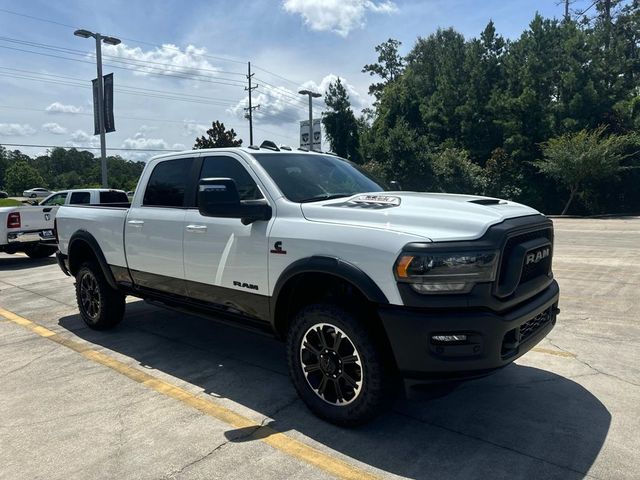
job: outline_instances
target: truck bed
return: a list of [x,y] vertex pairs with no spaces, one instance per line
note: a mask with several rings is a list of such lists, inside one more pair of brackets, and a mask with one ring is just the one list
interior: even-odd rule
[[72,234],[80,230],[87,231],[97,240],[106,260],[109,264],[123,267],[127,267],[124,244],[124,228],[129,206],[128,202],[121,204],[73,205],[61,206],[57,213],[57,222],[58,236],[60,240],[59,248],[62,253],[68,252],[68,243]]

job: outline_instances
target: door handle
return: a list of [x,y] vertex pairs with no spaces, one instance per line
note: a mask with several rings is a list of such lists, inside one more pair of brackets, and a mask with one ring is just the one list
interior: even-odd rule
[[144,221],[142,220],[128,220],[127,223],[128,224],[134,227],[141,227],[144,225]]
[[195,225],[191,224],[186,226],[186,230],[189,232],[198,233],[204,233],[208,230],[206,225]]

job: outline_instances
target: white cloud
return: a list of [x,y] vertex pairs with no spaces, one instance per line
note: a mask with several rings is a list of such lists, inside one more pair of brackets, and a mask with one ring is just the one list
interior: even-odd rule
[[46,107],[45,111],[49,113],[67,113],[76,114],[81,112],[83,108],[68,104],[63,104],[59,102],[55,102]]
[[168,144],[163,138],[146,138],[145,134],[139,131],[134,134],[133,137],[126,138],[122,143],[121,147],[124,148],[136,150],[140,150],[139,152],[129,151],[123,154],[128,158],[135,161],[145,161],[152,157],[152,156],[160,154],[161,152],[150,151],[145,149],[158,150],[185,150],[187,149],[185,145],[181,143]]
[[70,137],[70,140],[66,142],[66,146],[71,147],[83,148],[90,147],[99,147],[100,145],[99,136],[91,135],[84,131],[79,129],[73,132]]
[[[122,43],[116,46],[110,45],[103,45],[104,56],[110,56],[133,61],[135,65],[127,68],[135,68],[134,74],[145,75],[150,73],[170,76],[199,75],[209,75],[216,72],[216,68],[202,56],[208,52],[205,48],[200,48],[190,45],[182,49],[172,44],[164,44],[151,50],[145,51],[138,47],[130,47]],[[213,70],[210,72],[204,72],[200,69]]]
[[193,120],[189,120],[185,119],[183,126],[183,136],[199,136],[204,135],[211,126],[209,125],[200,124]]
[[345,78],[331,73],[327,75],[317,84],[313,81],[308,81],[302,84],[300,88],[318,92],[325,96],[330,84],[336,82],[339,77],[346,90],[349,96],[349,100],[354,111],[356,113],[363,108],[369,106],[368,100],[359,93],[354,86],[349,83]]
[[[259,109],[254,110],[253,115],[254,119],[261,120],[274,125],[280,125],[295,122],[301,119],[305,118],[304,105],[301,96],[285,87],[279,87],[261,86],[259,93],[252,96],[253,105],[260,105]],[[245,109],[248,105],[248,97],[245,97],[234,106],[226,110],[230,113],[241,119],[245,118]]]
[[158,127],[156,126],[152,126],[144,125],[144,124],[140,126],[139,131],[143,133],[147,133],[158,130]]
[[57,135],[62,135],[66,134],[68,130],[64,127],[54,122],[50,122],[52,123],[46,123],[42,125],[42,130],[49,133]]
[[[335,82],[339,77],[334,74],[328,74],[318,83],[309,80],[294,90],[282,86],[278,87],[260,86],[260,93],[253,96],[253,104],[261,107],[254,111],[254,118],[273,125],[283,125],[297,122],[308,118],[308,105],[306,98],[297,93],[300,89],[306,89],[318,92],[325,95],[330,83]],[[348,83],[345,78],[341,77],[342,82],[347,90],[352,107],[355,113],[368,105],[367,100],[356,90],[354,86]],[[245,112],[244,108],[248,106],[248,96],[226,111],[240,118],[244,118]],[[323,99],[315,99],[314,104],[314,117],[318,117],[326,107]]]
[[29,136],[35,134],[36,130],[28,124],[6,123],[0,123],[0,136]]
[[283,7],[287,12],[301,15],[306,23],[312,30],[321,31],[331,31],[345,37],[354,29],[365,27],[365,18],[368,13],[391,13],[397,11],[396,4],[388,0],[381,1],[363,0],[284,0]]

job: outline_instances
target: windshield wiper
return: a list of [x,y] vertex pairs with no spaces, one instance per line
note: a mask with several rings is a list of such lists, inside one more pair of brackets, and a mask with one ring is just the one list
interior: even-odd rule
[[299,203],[306,203],[327,200],[341,198],[350,196],[353,194],[321,194],[323,195],[319,195],[304,199],[299,201]]

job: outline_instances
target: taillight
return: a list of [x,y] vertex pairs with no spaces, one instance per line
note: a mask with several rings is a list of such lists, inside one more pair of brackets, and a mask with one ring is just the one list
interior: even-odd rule
[[18,212],[10,212],[7,218],[7,228],[20,228],[21,226],[21,220],[20,213]]
[[58,218],[54,219],[54,225],[53,232],[56,244],[57,243],[59,243],[57,229],[57,219]]

